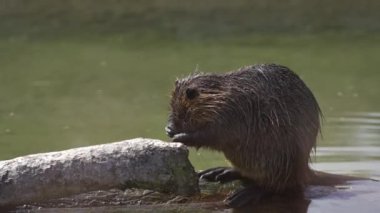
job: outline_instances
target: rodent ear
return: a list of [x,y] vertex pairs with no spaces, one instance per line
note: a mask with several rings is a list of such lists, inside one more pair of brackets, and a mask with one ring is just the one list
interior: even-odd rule
[[186,97],[190,100],[194,99],[195,98],[199,95],[199,91],[198,93],[197,89],[193,88],[187,88],[186,91]]

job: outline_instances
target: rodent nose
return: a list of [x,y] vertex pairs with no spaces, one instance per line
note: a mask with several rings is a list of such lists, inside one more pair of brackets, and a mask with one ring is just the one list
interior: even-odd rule
[[165,130],[168,136],[171,138],[175,135],[175,132],[172,125],[170,124],[168,124],[165,128]]

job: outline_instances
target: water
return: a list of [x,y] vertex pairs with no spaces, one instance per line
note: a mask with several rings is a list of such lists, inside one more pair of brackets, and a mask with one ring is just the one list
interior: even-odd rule
[[380,177],[380,148],[379,144],[380,126],[380,114],[377,112],[347,112],[345,113],[335,113],[335,116],[328,117],[325,124],[326,140],[328,140],[330,146],[320,147],[317,150],[317,162],[314,167],[317,169],[337,173],[360,175],[370,177],[377,179]]
[[[79,32],[66,36],[53,35],[31,36],[27,34],[5,35],[0,36],[0,160],[8,159],[18,156],[33,153],[60,150],[76,147],[109,142],[136,137],[146,137],[167,140],[164,132],[168,111],[168,103],[171,89],[176,78],[186,76],[198,67],[201,71],[212,72],[225,72],[248,64],[273,62],[288,66],[299,74],[314,93],[318,100],[324,113],[323,137],[319,141],[313,167],[322,170],[380,178],[380,92],[379,87],[380,73],[378,69],[380,50],[380,36],[376,34],[347,34],[331,33],[309,34],[248,34],[233,37],[185,39],[157,35],[118,33],[107,33],[99,35]],[[190,157],[197,170],[228,164],[221,154],[203,150],[198,151],[192,150]]]

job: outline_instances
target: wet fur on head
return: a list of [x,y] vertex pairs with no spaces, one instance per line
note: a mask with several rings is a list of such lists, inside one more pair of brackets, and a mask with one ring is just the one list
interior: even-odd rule
[[187,132],[195,130],[201,127],[206,127],[207,125],[211,125],[217,121],[220,116],[221,109],[226,102],[225,98],[229,97],[228,91],[223,89],[223,80],[220,76],[212,74],[195,73],[182,79],[178,79],[175,83],[175,89],[173,90],[170,105],[171,109],[171,113],[170,117],[178,130]]

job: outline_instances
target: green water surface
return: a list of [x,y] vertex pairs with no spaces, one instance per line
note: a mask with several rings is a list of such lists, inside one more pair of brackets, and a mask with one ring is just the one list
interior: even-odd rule
[[[319,141],[319,146],[349,146],[380,147],[380,69],[380,34],[332,33],[310,34],[285,33],[281,34],[268,33],[229,37],[225,38],[183,39],[145,34],[111,33],[102,35],[78,33],[67,36],[49,35],[45,36],[11,35],[0,36],[0,159],[4,160],[27,154],[59,150],[138,137],[157,138],[168,141],[164,131],[168,113],[168,103],[175,78],[185,76],[197,69],[206,72],[224,72],[255,63],[278,63],[288,66],[299,74],[315,94],[325,115],[324,130],[324,139]],[[199,169],[228,164],[220,154],[206,151],[194,151],[190,153],[193,164]],[[361,129],[365,132],[364,137],[356,138],[349,134]],[[354,125],[344,120],[346,116],[359,119]],[[373,155],[371,159],[379,163],[379,155]],[[336,161],[340,158],[330,156],[326,161]],[[348,127],[343,132],[335,129],[339,127]]]

